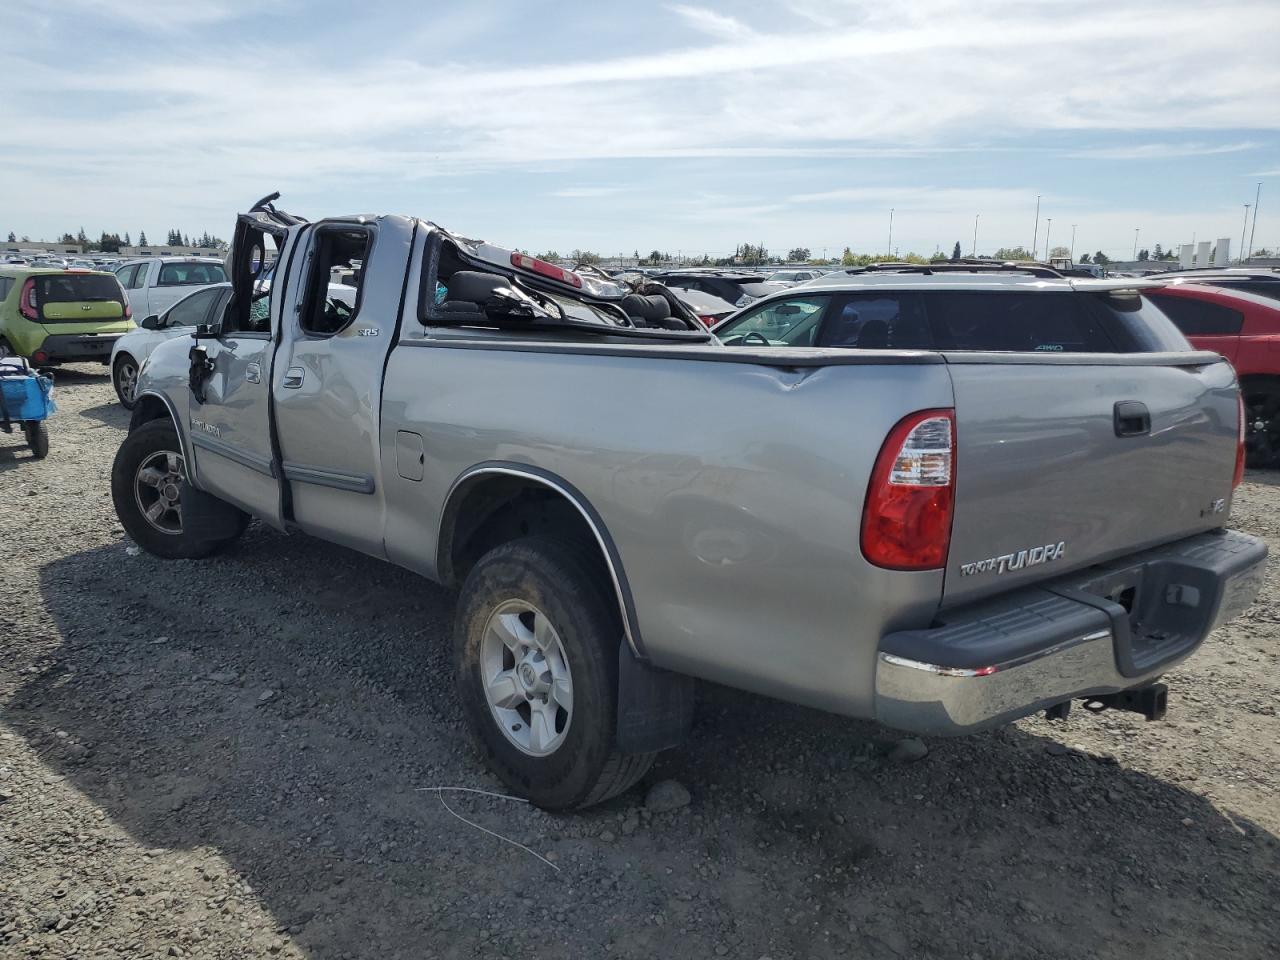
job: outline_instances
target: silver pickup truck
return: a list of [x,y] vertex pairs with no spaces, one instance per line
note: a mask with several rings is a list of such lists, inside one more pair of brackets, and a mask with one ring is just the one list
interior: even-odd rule
[[[408,218],[354,216],[307,222],[276,209],[271,196],[239,218],[229,264],[234,291],[220,322],[158,346],[141,369],[131,427],[112,468],[112,496],[126,532],[150,553],[173,558],[207,557],[238,537],[251,516],[282,531],[301,530],[460,588],[454,643],[458,684],[470,727],[493,768],[515,791],[548,808],[582,808],[624,791],[645,773],[656,751],[679,744],[689,726],[696,677],[928,735],[974,732],[1042,710],[1061,716],[1073,699],[1162,716],[1165,689],[1154,681],[1256,597],[1266,552],[1260,540],[1224,528],[1242,469],[1239,396],[1231,366],[1215,353],[1194,352],[1157,311],[1147,349],[1095,353],[821,348],[720,342],[660,286],[634,292]],[[327,296],[331,269],[361,263],[354,306]],[[269,287],[258,279],[274,251],[276,267]],[[1130,297],[1112,286],[1086,296]]]

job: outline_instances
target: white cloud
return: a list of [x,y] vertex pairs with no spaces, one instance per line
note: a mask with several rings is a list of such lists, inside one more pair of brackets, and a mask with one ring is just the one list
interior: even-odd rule
[[1067,156],[1079,158],[1119,160],[1155,160],[1182,157],[1207,156],[1241,152],[1259,148],[1260,144],[1252,141],[1224,144],[1212,144],[1199,142],[1187,143],[1152,143],[1093,148],[1071,151]]
[[734,17],[722,14],[708,8],[683,5],[675,5],[670,8],[684,19],[689,26],[701,32],[723,40],[736,41],[756,36],[755,31]]
[[[303,18],[268,42],[254,29],[233,45],[187,30],[144,45],[146,54],[69,63],[57,44],[35,51],[6,26],[37,10],[63,32],[83,15],[101,23],[123,17],[139,30],[164,29],[165,19],[216,26],[258,10],[243,0],[213,0],[187,8],[129,0],[70,0],[62,5],[1,0],[0,57],[6,64],[5,95],[0,99],[7,214],[78,224],[83,209],[135,209],[146,224],[179,201],[212,216],[265,185],[316,194],[371,184],[438,183],[443,176],[624,159],[721,161],[727,173],[737,161],[914,160],[949,154],[982,182],[1031,183],[1018,152],[1047,151],[1045,137],[1074,139],[1061,153],[1106,162],[1229,154],[1255,148],[1280,127],[1280,64],[1270,39],[1280,34],[1280,4],[1247,0],[1215,6],[1209,31],[1204,4],[1187,0],[1077,1],[1068,13],[1053,4],[975,5],[952,0],[886,0],[878,5],[830,0],[794,0],[758,17],[708,1],[665,8],[651,26],[664,42],[627,36],[628,12],[618,34],[573,53],[539,54],[537,29],[557,29],[540,16],[520,46],[473,42],[487,33],[483,14],[470,11],[470,43],[451,43],[449,26],[406,17],[405,32],[423,42],[380,49],[374,57],[344,57],[306,32]],[[700,213],[707,220],[775,217],[805,243],[799,217],[820,227],[824,202],[847,211],[829,220],[832,238],[852,208],[910,210],[972,220],[969,211],[1013,209],[1044,188],[969,190],[958,183],[904,189],[795,182]],[[618,210],[627,193],[646,194],[641,182],[625,193],[606,186],[564,187],[552,197],[597,199]],[[679,198],[650,196],[639,213],[652,218],[664,203],[679,218],[693,215]]]

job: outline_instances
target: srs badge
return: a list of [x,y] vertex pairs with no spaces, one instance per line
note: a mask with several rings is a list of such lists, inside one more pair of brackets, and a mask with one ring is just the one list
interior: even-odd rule
[[993,572],[998,575],[1028,567],[1061,559],[1065,553],[1065,542],[1061,541],[1055,544],[1047,544],[973,562],[960,564],[961,576],[968,576],[980,573]]

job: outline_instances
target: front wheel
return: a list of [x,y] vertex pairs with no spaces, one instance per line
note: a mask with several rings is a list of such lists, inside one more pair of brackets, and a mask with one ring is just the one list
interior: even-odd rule
[[23,424],[23,431],[25,440],[35,459],[44,459],[49,453],[49,437],[46,423],[42,421],[28,421]]
[[458,606],[455,647],[457,680],[465,714],[474,739],[496,773],[514,791],[539,806],[555,810],[581,809],[606,800],[633,786],[651,766],[654,754],[624,755],[618,751],[615,735],[618,673],[617,650],[623,631],[600,580],[603,574],[585,550],[536,536],[498,546],[480,559],[463,584]]
[[118,518],[131,539],[148,552],[167,559],[196,559],[213,555],[229,541],[198,539],[184,532],[181,513],[181,496],[185,481],[185,464],[176,430],[171,421],[161,419],[147,422],[131,432],[124,440],[115,457],[111,477],[111,493]]
[[132,410],[135,404],[135,398],[139,369],[137,361],[128,353],[120,353],[115,359],[112,369],[112,381],[120,403],[127,410]]

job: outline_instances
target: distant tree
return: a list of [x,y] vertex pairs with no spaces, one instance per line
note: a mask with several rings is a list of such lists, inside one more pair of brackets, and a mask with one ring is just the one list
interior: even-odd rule
[[961,245],[958,240],[954,245],[950,260],[957,261],[961,258],[962,253],[961,249]]
[[1171,249],[1166,251],[1161,259],[1165,261],[1175,261],[1178,259],[1178,255]]
[[182,238],[182,245],[188,247],[192,246],[189,236],[185,235]]
[[21,240],[21,242],[29,242],[30,239],[28,235],[22,235]]
[[83,227],[81,227],[76,235],[75,242],[87,249],[90,243],[89,239],[85,232]]
[[855,265],[856,259],[850,248],[846,246],[843,251],[841,259],[841,264],[846,267]]
[[127,231],[123,239],[123,245],[127,247],[132,245],[129,233]]
[[1033,260],[1036,258],[1032,254],[1020,245],[1012,248],[1002,247],[995,251],[994,258],[997,260]]
[[1082,254],[1080,262],[1086,264],[1091,262],[1091,256],[1087,252]]
[[747,243],[740,245],[737,249],[736,256],[741,262],[755,264],[766,262],[770,260],[769,253],[762,245],[758,246]]
[[61,236],[58,242],[60,243],[73,244],[77,242],[77,238],[71,233],[67,232]]
[[657,265],[662,262],[663,257],[661,251],[654,249],[649,254],[646,259],[646,262],[653,265]]
[[14,232],[10,231],[8,235],[8,242],[16,242],[17,238]]
[[935,253],[929,257],[929,263],[934,264],[948,262],[948,257],[940,251],[935,251]]
[[1141,262],[1149,261],[1149,251],[1144,248],[1138,252],[1137,260]]
[[1049,252],[1049,256],[1053,258],[1066,258],[1072,255],[1069,248],[1065,246],[1056,246]]
[[148,242],[146,238],[145,230],[140,231],[138,242],[138,246],[144,247],[148,245]]
[[1111,262],[1109,258],[1101,251],[1096,251],[1093,256],[1093,263],[1100,265],[1105,266]]
[[1156,243],[1152,249],[1151,259],[1158,261],[1163,259],[1164,255],[1161,244]]
[[536,259],[552,262],[560,260],[561,258],[560,254],[554,250],[547,250],[547,251],[535,254]]
[[787,255],[787,260],[794,262],[804,262],[810,260],[810,249],[802,247],[791,248]]
[[575,264],[582,265],[594,265],[601,262],[601,257],[597,254],[591,251],[585,251],[576,249],[571,252],[569,257]]

